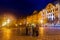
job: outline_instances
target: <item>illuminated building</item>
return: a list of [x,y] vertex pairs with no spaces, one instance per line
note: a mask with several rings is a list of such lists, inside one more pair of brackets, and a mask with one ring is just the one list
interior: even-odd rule
[[[56,21],[57,23],[58,21],[57,17],[58,18],[59,17],[60,19],[59,14],[59,13],[58,9],[59,11],[58,7],[59,5],[58,4],[54,5],[51,3],[49,3],[44,9],[38,12],[39,11],[34,11],[32,15],[26,17],[25,19],[23,18],[22,20],[24,19],[24,21],[22,21],[22,23],[25,23],[23,22],[25,21],[27,25],[30,24],[34,24],[32,23],[37,24],[45,24],[49,23],[48,20],[53,22],[51,23],[54,23]],[[56,20],[56,19],[57,19],[57,20]],[[54,20],[55,20],[55,21],[54,21]]]

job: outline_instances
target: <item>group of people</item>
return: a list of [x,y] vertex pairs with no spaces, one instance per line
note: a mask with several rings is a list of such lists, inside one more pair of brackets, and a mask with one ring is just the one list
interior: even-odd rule
[[37,24],[34,28],[34,26],[26,26],[26,35],[34,36],[38,36],[39,34],[39,28]]

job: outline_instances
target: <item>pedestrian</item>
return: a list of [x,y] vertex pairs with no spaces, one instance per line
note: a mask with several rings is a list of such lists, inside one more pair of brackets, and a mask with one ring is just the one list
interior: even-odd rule
[[36,36],[40,35],[39,34],[39,29],[38,25],[36,25],[35,30]]
[[28,26],[26,26],[26,35],[28,35]]

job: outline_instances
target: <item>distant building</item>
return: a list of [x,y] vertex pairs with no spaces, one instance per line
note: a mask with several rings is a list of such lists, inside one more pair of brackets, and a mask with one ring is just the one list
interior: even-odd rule
[[[32,15],[28,16],[27,15],[26,21],[27,19],[26,23],[29,24],[34,23],[35,24],[39,23],[39,24],[43,23],[41,24],[45,24],[49,23],[48,20],[51,21],[53,21],[58,22],[58,20],[55,20],[59,18],[59,22],[60,22],[60,13],[59,9],[60,11],[59,6],[60,8],[59,4],[55,4],[55,5],[51,3],[49,3],[44,9],[38,12],[39,11],[34,11]],[[51,22],[53,23],[55,22]],[[23,21],[23,23],[24,23],[24,22]]]

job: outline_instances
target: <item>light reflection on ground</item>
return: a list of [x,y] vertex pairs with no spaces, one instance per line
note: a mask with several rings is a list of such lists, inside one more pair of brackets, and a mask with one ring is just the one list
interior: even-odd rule
[[39,33],[42,37],[44,34],[44,29],[45,28],[41,27],[39,29]]
[[11,36],[11,29],[6,28],[2,28],[3,34],[3,38],[2,36],[3,40],[9,40]]
[[[39,36],[37,37],[32,36],[34,37],[31,36],[18,36],[16,32],[16,29],[18,28],[12,29],[4,28],[0,29],[0,40],[60,40],[60,28],[59,30],[60,27],[53,27],[55,28],[51,27],[40,27],[39,30]],[[15,31],[12,31],[13,30]]]

